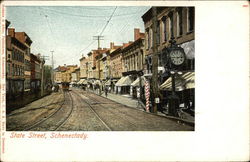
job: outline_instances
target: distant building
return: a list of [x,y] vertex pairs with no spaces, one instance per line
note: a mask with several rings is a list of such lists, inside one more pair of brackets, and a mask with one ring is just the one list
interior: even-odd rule
[[31,69],[30,87],[32,91],[32,92],[36,92],[36,91],[40,90],[41,86],[41,70],[40,65],[42,62],[40,59],[40,57],[31,53],[30,55]]
[[64,66],[58,66],[54,71],[54,79],[55,83],[60,84],[62,81],[62,73],[66,71],[68,69]]
[[[106,54],[109,49],[104,48],[101,50],[102,49],[96,50],[97,54],[95,58],[97,63],[96,64],[96,70],[97,72],[96,79],[105,80],[106,78],[104,76],[104,69],[105,71],[104,63],[105,59],[104,58],[108,55]],[[99,67],[100,65],[100,69]],[[106,62],[105,63],[106,65]]]
[[75,68],[73,72],[71,74],[71,82],[77,83],[80,79],[80,68],[78,67],[76,68]]
[[71,74],[75,69],[76,67],[77,69],[77,65],[67,65],[66,67],[66,63],[64,66],[66,70],[61,72],[61,82],[71,82]]
[[80,60],[80,79],[86,79],[88,76],[88,62],[89,62],[88,58],[83,56]]

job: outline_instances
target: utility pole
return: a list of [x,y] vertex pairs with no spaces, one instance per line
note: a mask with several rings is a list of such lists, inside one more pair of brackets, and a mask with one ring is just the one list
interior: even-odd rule
[[52,64],[51,75],[52,83],[52,87],[54,84],[54,73],[53,69],[54,71],[54,66],[53,55],[54,51],[50,51],[52,55]]
[[44,66],[46,58],[47,57],[49,56],[41,56],[41,98],[44,94]]
[[157,43],[157,9],[156,7],[152,7],[152,13],[153,17],[152,21],[153,21],[152,27],[153,31],[153,48],[152,65],[152,80],[153,96],[154,103],[153,104],[153,113],[157,113],[157,103],[155,103],[156,99],[157,98],[159,97],[158,80],[158,60]]
[[[99,56],[100,52],[99,54],[100,44],[100,40],[104,40],[103,39],[104,36],[99,36],[101,35],[97,36],[94,36],[94,40],[98,40],[98,47],[97,51],[98,57],[98,75],[99,81],[101,81],[100,74],[101,76],[100,71],[100,60]],[[101,85],[99,85],[99,95],[101,95]]]

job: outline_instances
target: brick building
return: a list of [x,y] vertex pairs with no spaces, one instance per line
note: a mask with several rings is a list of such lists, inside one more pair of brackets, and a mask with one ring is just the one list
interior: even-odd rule
[[30,86],[32,92],[34,92],[38,91],[41,87],[41,68],[40,68],[42,61],[40,59],[39,55],[35,55],[31,53],[30,56],[30,60],[31,68],[30,66],[31,71]]
[[[194,14],[194,7],[157,7],[157,47],[159,59],[159,67],[166,67],[167,61],[167,50],[170,46],[169,40],[174,37],[177,45],[183,47],[186,54],[187,60],[187,64],[183,70],[189,70],[194,69],[194,21],[195,23]],[[152,74],[152,62],[153,42],[152,19],[152,7],[142,17],[144,24],[146,33],[145,52],[146,61],[144,73],[148,74]]]
[[[140,29],[134,29],[134,42],[130,44],[122,50],[122,54],[123,68],[123,75],[125,76],[130,75],[131,81],[135,81],[137,78],[140,71],[143,71],[143,66],[145,62],[144,60],[145,56],[145,51],[144,47],[145,41],[145,35],[144,33],[140,33]],[[133,87],[129,85],[130,91],[130,95],[133,95],[131,94],[136,93],[136,87]],[[135,94],[134,96],[136,96]]]
[[25,92],[29,92],[30,90],[30,84],[31,72],[30,65],[31,67],[30,56],[30,47],[32,43],[32,42],[29,36],[24,32],[15,32],[15,37],[26,46],[26,49],[24,55],[24,74],[25,78],[24,85],[24,90]]
[[[159,89],[161,92],[161,105],[168,105],[167,102],[170,102],[171,98],[172,84],[172,79],[170,76],[171,65],[169,61],[169,56],[171,43],[169,42],[173,37],[176,42],[176,45],[183,48],[186,56],[186,60],[183,65],[178,68],[181,73],[177,73],[175,83],[175,89],[179,104],[183,103],[186,109],[193,109],[193,110],[189,112],[194,112],[194,100],[195,96],[194,91],[195,88],[194,83],[194,73],[195,65],[194,67],[195,53],[194,49],[195,39],[195,7],[157,7],[156,10],[157,10],[156,39],[158,59],[158,81]],[[152,63],[153,45],[152,14],[152,7],[142,17],[144,23],[146,36],[145,49],[145,68],[144,73],[149,77],[152,73]],[[170,114],[173,115],[173,109],[172,107]]]
[[11,98],[14,98],[18,96],[22,96],[24,92],[24,79],[25,81],[24,69],[25,65],[24,60],[27,47],[24,43],[18,40],[15,36],[15,29],[11,28],[8,29],[8,34],[6,38],[6,55],[7,53],[6,66],[7,68],[6,73],[7,77],[6,78],[6,82],[7,100]]
[[140,33],[140,30],[138,29],[134,29],[134,42],[129,45],[122,50],[123,65],[123,72],[138,71],[143,70],[144,58],[144,37],[145,37],[144,33]]

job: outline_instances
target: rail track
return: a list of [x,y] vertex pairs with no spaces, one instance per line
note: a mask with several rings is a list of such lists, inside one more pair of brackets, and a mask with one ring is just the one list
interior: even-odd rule
[[[66,91],[65,93],[64,91],[64,100],[63,102],[57,110],[45,118],[42,119],[30,125],[23,129],[23,131],[34,130],[38,130],[43,129],[47,131],[54,131],[58,129],[68,120],[71,115],[73,111],[73,102],[72,97],[70,93],[71,92]],[[64,111],[69,107],[66,104],[68,98],[70,100],[70,111],[68,112],[66,111],[66,117],[63,118],[56,123],[58,124],[51,124],[52,122],[56,122],[52,119],[54,118],[58,118],[56,115],[59,115],[59,117],[60,118],[61,118],[60,115],[62,115],[65,113]],[[50,127],[48,130],[48,124]],[[49,122],[49,125],[48,123],[45,122]],[[49,121],[50,120],[52,121]]]
[[77,96],[81,98],[81,100],[85,102],[88,106],[89,108],[93,113],[101,122],[109,131],[112,131],[111,127],[109,126],[108,125],[105,121],[101,119],[100,115],[96,112],[92,106],[92,104],[85,99],[80,96],[77,92],[72,91],[73,93],[77,95]]
[[[95,101],[92,103],[87,103],[94,106],[102,108],[102,111],[107,112],[115,118],[119,118],[118,119],[123,121],[123,123],[126,123],[130,125],[130,129],[136,128],[136,124],[131,122],[128,119],[127,121],[127,116],[134,119],[135,120],[139,120],[137,119],[139,118],[134,115],[132,115],[119,109],[117,109],[117,106],[121,104],[111,101],[107,102],[107,99],[100,96],[96,96],[95,94],[91,93],[84,93],[82,94],[90,100],[91,101]],[[80,93],[83,91],[77,91]],[[83,99],[84,100],[86,101],[83,102],[89,102]],[[93,107],[91,108],[95,111],[93,108]],[[111,107],[112,109],[112,110],[110,109]],[[119,107],[122,108],[124,107]],[[78,93],[77,95],[79,95]]]

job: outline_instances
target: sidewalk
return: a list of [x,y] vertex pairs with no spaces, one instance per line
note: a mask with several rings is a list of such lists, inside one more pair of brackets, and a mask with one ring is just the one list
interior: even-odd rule
[[[143,108],[138,105],[138,100],[132,98],[131,96],[127,95],[119,95],[111,93],[108,93],[107,98],[111,100],[119,103],[123,105],[125,105],[129,107],[140,109],[144,110],[143,109]],[[106,98],[105,94],[103,91],[101,96]],[[98,95],[99,95],[99,94],[93,91],[91,92],[93,92]]]
[[[120,95],[111,93],[108,93],[107,98],[113,101],[117,102],[121,104],[132,108],[136,108],[136,109],[144,111],[144,109],[139,105],[138,104],[138,100],[134,99],[129,95],[128,94],[124,95]],[[183,111],[181,111],[179,112],[180,118],[174,117],[158,111],[157,114],[157,115],[166,117],[178,120],[182,120],[186,122],[194,123],[194,117],[187,113]],[[99,91],[93,92],[95,91],[90,90],[90,92],[92,92],[98,95],[99,95]],[[105,95],[105,94],[102,90],[102,94],[101,96],[106,98]]]

